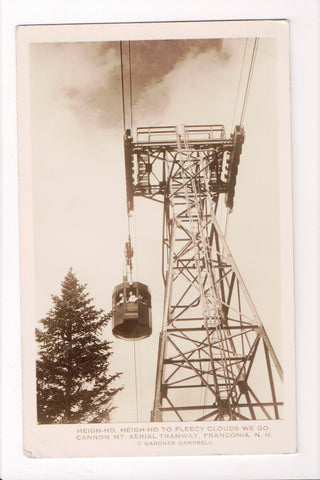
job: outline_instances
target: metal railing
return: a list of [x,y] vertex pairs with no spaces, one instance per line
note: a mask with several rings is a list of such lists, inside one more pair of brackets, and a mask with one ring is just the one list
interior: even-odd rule
[[137,143],[152,143],[156,144],[163,143],[167,144],[170,143],[177,143],[180,135],[185,136],[190,143],[197,142],[217,141],[226,139],[225,130],[223,125],[183,125],[179,127],[173,126],[145,127],[137,127],[136,134]]

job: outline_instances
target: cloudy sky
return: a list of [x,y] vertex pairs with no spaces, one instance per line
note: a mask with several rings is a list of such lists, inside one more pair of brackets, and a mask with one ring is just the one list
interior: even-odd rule
[[[71,266],[82,283],[86,283],[97,307],[110,311],[112,288],[122,280],[124,246],[127,236],[120,53],[120,42],[72,42],[68,43],[35,43],[30,45],[30,65],[34,246],[36,321],[45,316],[51,305],[51,294],[59,294],[61,281]],[[277,353],[281,354],[280,321],[280,270],[278,164],[276,82],[276,41],[271,38],[261,38],[259,45],[244,124],[246,136],[238,174],[234,209],[229,222],[228,240],[234,256]],[[234,123],[233,118],[246,39],[202,39],[191,40],[131,41],[133,127],[186,124],[224,124],[228,135],[239,120],[254,40],[248,40]],[[149,200],[139,199],[135,202],[134,244],[135,252],[135,278],[149,285],[153,299],[153,336],[140,342],[125,342],[112,338],[110,326],[105,335],[114,342],[113,371],[123,371],[124,392],[118,396],[113,421],[148,421],[153,400],[158,339],[162,309],[163,287],[161,277],[161,208]],[[137,361],[137,382],[135,382],[134,347]],[[137,389],[139,401],[135,403]]]

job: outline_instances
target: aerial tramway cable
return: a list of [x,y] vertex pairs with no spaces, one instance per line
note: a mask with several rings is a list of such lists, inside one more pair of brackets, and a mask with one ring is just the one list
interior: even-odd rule
[[120,54],[121,72],[121,77],[122,95],[122,102],[123,120],[123,125],[124,131],[126,130],[126,126],[125,107],[124,87],[124,81],[123,62],[123,52],[122,41],[120,41]]
[[[120,52],[121,74],[122,103],[123,123],[124,132],[126,132],[127,127],[126,116],[126,104],[124,72],[123,49],[123,45],[121,40],[120,42]],[[132,213],[127,210],[128,226],[128,241],[126,245],[126,257],[129,250],[132,254],[129,261],[127,257],[127,259],[130,263],[128,266],[130,273],[129,277],[130,277],[132,283],[132,260],[133,252],[131,240],[131,225]],[[132,88],[131,65],[131,52],[130,41],[129,43],[129,87],[130,103],[129,101],[130,109],[130,121],[131,125],[130,126],[132,131],[132,117],[133,119],[132,110]]]
[[251,82],[254,69],[256,56],[259,42],[259,38],[255,38],[254,43],[249,71],[248,76],[245,93],[242,110],[240,120],[240,125],[242,128],[246,109],[250,89],[251,85]]
[[[240,127],[243,127],[244,119],[250,91],[252,78],[253,74],[259,41],[259,37],[254,39],[254,43],[252,51],[250,65],[246,84],[244,96],[239,125],[240,123]],[[238,103],[241,84],[242,80],[245,61],[248,43],[248,38],[246,38],[240,73],[237,91],[232,121],[231,125],[233,128]],[[228,208],[225,221],[224,233],[226,238],[228,226],[228,222],[229,216],[231,212],[230,208]]]
[[242,61],[240,74],[237,91],[235,103],[232,120],[231,125],[231,130],[233,130],[234,126],[234,122],[236,111],[236,110],[238,103],[240,88],[242,79],[243,71],[245,60],[246,52],[247,50],[248,38],[246,38],[245,43],[244,51]]
[[132,97],[132,73],[131,54],[131,43],[129,40],[129,77],[130,95],[130,128],[132,133],[133,123],[133,116]]
[[[127,211],[128,225],[128,241],[126,245],[126,257],[128,277],[128,281],[132,284],[132,261],[133,251],[131,239],[131,221],[133,217],[132,212]],[[120,41],[120,50],[121,72],[122,103],[123,123],[124,133],[127,129],[126,114],[126,100],[125,91],[124,68],[124,62],[123,58],[124,54],[122,41]],[[134,370],[134,376],[135,390],[136,416],[138,422],[139,420],[139,409],[138,386],[138,369],[137,360],[138,354],[137,349],[139,347],[136,343],[136,339],[133,342]],[[129,98],[130,120],[130,130],[132,133],[133,125],[132,88],[132,73],[131,50],[131,44],[129,40],[128,45],[129,73]],[[139,378],[141,384],[141,373],[139,368]]]
[[[125,132],[128,126],[127,123],[126,113],[127,115],[126,108],[126,96],[124,64],[124,52],[123,43],[124,42],[120,41],[120,51],[121,73],[121,78],[122,100],[123,126]],[[133,122],[133,106],[132,108],[133,103],[132,98],[133,100],[132,91],[132,73],[131,50],[131,43],[129,40],[128,45],[128,52],[129,74],[129,101],[130,129],[132,132]]]

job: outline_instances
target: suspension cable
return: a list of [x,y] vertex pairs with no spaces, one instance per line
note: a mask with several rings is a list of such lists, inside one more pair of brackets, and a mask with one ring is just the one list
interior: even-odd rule
[[250,67],[249,71],[248,76],[245,93],[242,110],[240,120],[240,126],[243,127],[244,116],[245,114],[248,99],[251,83],[252,78],[255,62],[256,56],[259,40],[259,38],[255,38],[254,43],[251,59]]
[[132,135],[133,121],[133,117],[132,98],[132,71],[131,52],[131,43],[129,40],[129,76],[130,94],[130,123],[131,133]]
[[[129,211],[127,211],[128,231],[128,240],[125,251],[127,272],[126,273],[130,283],[132,281],[132,262],[133,252],[131,236],[131,224],[130,220],[132,217]],[[121,74],[122,99],[123,119],[123,127],[125,132],[127,127],[126,116],[126,102],[125,85],[128,82],[125,82],[124,65],[124,54],[123,43],[124,42],[120,41],[120,52]],[[129,73],[129,96],[130,102],[129,106],[130,110],[130,126],[132,130],[132,90],[131,55],[131,51],[130,40],[128,44]]]
[[236,110],[238,103],[240,87],[242,79],[243,71],[245,60],[246,53],[248,41],[248,38],[246,38],[243,56],[242,61],[241,69],[240,74],[237,91],[235,103],[232,120],[231,125],[231,129],[233,129]]
[[122,95],[122,101],[123,119],[123,124],[124,132],[126,128],[125,115],[125,104],[124,85],[124,75],[123,58],[123,54],[122,41],[120,41],[120,54],[121,72],[121,77]]
[[[127,211],[128,227],[128,241],[126,244],[126,272],[127,278],[130,283],[132,282],[132,258],[134,253],[133,251],[131,239],[131,221],[132,215]],[[122,102],[123,116],[123,127],[125,132],[127,127],[126,123],[125,92],[124,71],[123,48],[122,41],[120,41],[120,49],[121,71]],[[133,343],[134,363],[134,371],[135,393],[136,415],[137,423],[140,419],[139,414],[138,380],[138,370],[137,359],[136,346],[136,342],[134,339]],[[132,133],[133,123],[132,93],[132,75],[131,52],[131,45],[129,40],[128,46],[129,64],[129,77],[130,121],[130,128]],[[139,377],[140,380],[140,374]]]
[[[246,87],[244,99],[242,109],[240,121],[240,126],[243,127],[243,123],[250,89],[251,83],[255,62],[259,40],[256,36],[254,43],[249,70]],[[238,85],[235,103],[231,125],[231,129],[235,128],[234,127],[234,123],[237,106],[238,104],[240,88],[242,80],[244,66],[247,48],[248,42],[248,38],[246,38],[243,55]],[[228,208],[226,217],[225,222],[225,236],[227,235],[228,221],[231,210],[232,209]]]
[[126,97],[128,97],[126,94],[126,88],[129,82],[129,98],[130,120],[130,128],[132,132],[133,120],[133,111],[132,104],[133,106],[132,89],[132,72],[131,49],[131,41],[128,42],[128,51],[125,57],[128,57],[129,71],[129,77],[128,81],[125,81],[124,55],[123,41],[120,41],[120,52],[121,74],[122,100],[123,126],[125,132],[127,126],[126,117]]
[[134,364],[135,382],[135,386],[136,404],[136,414],[137,422],[139,422],[139,417],[138,398],[138,390],[137,371],[137,366],[136,347],[136,342],[134,339],[133,343],[134,351]]

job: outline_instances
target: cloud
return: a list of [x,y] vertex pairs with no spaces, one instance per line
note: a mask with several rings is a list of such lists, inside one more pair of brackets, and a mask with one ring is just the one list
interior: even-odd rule
[[118,128],[122,123],[122,109],[121,80],[119,56],[119,44],[112,42],[102,42],[84,44],[83,50],[79,50],[79,60],[82,71],[76,78],[72,77],[69,82],[65,82],[61,89],[63,101],[72,109],[77,116],[83,120],[91,122],[95,125],[103,127],[108,126]]
[[137,41],[131,42],[132,84],[132,102],[134,111],[133,116],[138,123],[144,123],[143,117],[147,118],[151,115],[153,119],[153,123],[159,123],[159,120],[166,109],[172,98],[171,86],[168,80],[185,63],[189,64],[194,62],[198,56],[206,52],[212,52],[224,62],[227,57],[223,49],[223,41],[220,39],[196,39],[194,40],[165,40]]
[[160,83],[163,79],[168,74],[187,58],[195,57],[199,54],[209,50],[214,50],[220,55],[222,51],[222,39],[197,39],[195,40],[165,40],[139,41],[131,42],[133,92],[139,98],[146,88],[150,87],[151,85]]
[[[51,91],[55,102],[68,108],[81,120],[103,128],[122,128],[122,100],[120,46],[120,42],[71,42],[69,43],[37,44],[32,46],[34,58],[37,62],[37,74],[41,76],[46,85],[47,91]],[[131,56],[132,102],[134,109],[138,104],[141,108],[148,107],[157,112],[162,110],[169,100],[170,92],[163,82],[170,74],[185,62],[189,62],[205,52],[213,51],[223,62],[226,57],[223,47],[223,41],[219,39],[197,39],[195,40],[168,40],[136,41],[130,42]],[[124,60],[125,86],[128,85],[129,67],[128,48],[128,44],[123,43]]]
[[179,123],[199,124],[230,123],[234,106],[239,77],[241,57],[243,42],[231,40],[217,43],[210,47],[210,41],[205,41],[202,47],[189,49],[186,54],[177,61],[174,67],[157,82],[150,83],[145,89],[135,106],[134,116],[137,124],[175,125]]

